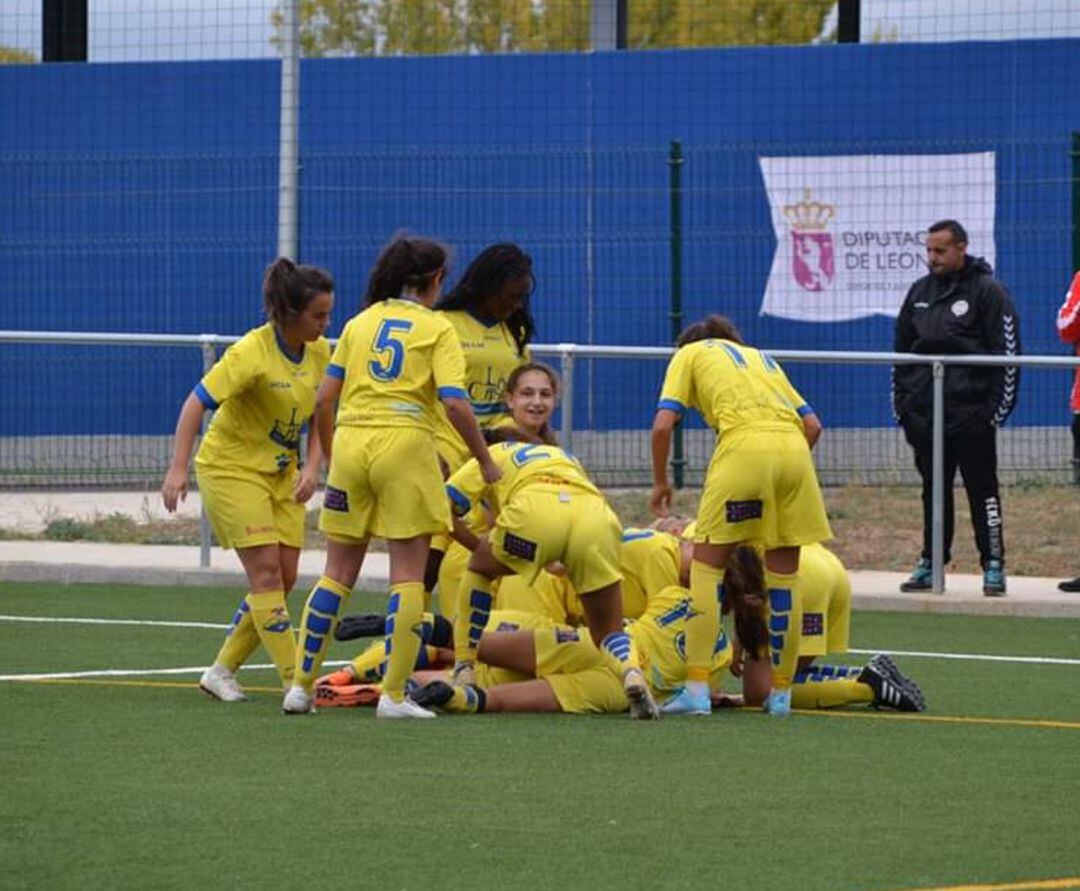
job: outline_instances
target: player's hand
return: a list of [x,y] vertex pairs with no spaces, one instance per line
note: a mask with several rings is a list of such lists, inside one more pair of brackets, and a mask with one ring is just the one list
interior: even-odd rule
[[163,482],[161,492],[165,508],[170,513],[175,512],[179,502],[186,500],[188,477],[186,469],[170,468]]
[[459,662],[455,664],[452,673],[452,685],[456,687],[473,686],[477,684],[475,665],[473,662]]
[[502,470],[493,462],[489,461],[481,465],[481,471],[485,483],[491,485],[499,481],[502,476]]
[[778,716],[786,716],[790,714],[791,708],[791,689],[771,689],[763,705],[763,711],[767,714]]
[[317,489],[318,485],[318,470],[308,465],[299,475],[294,486],[293,494],[294,502],[300,504],[304,504],[310,499]]
[[650,494],[649,503],[650,509],[655,517],[666,517],[669,515],[671,504],[673,497],[673,491],[671,486],[667,484],[661,485],[654,485]]
[[742,677],[745,665],[745,650],[739,641],[736,638],[732,643],[732,659],[729,670],[732,675],[737,678]]

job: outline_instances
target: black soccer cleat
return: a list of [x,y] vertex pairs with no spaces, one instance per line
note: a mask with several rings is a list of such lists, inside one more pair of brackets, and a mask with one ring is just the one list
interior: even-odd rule
[[925,698],[917,684],[901,672],[889,656],[884,654],[880,654],[873,657],[859,675],[858,681],[869,685],[874,693],[873,708],[889,708],[906,712],[923,712],[926,708]]
[[385,628],[386,618],[383,614],[361,614],[357,615],[347,615],[341,619],[334,633],[335,640],[346,641],[359,638],[384,636],[386,632]]
[[454,696],[454,687],[443,681],[436,680],[426,684],[410,694],[410,698],[418,705],[425,708],[443,708]]

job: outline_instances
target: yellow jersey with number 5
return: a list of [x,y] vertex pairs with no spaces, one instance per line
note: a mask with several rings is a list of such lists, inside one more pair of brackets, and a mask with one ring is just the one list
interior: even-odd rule
[[445,317],[416,301],[404,297],[377,302],[347,322],[326,373],[343,381],[336,421],[338,426],[385,427],[412,427],[434,432],[441,407],[438,400],[449,397],[468,398],[464,388],[464,359],[456,333]]
[[688,407],[698,410],[708,424],[719,433],[745,425],[789,423],[802,430],[801,417],[813,411],[791,384],[779,364],[767,354],[753,348],[722,339],[708,339],[689,344],[679,349],[669,363],[657,408],[671,410],[682,416]]

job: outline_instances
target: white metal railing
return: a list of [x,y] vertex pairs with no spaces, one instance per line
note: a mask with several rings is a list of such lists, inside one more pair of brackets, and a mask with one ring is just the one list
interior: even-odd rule
[[[791,350],[768,350],[768,354],[781,361],[880,365],[918,364],[931,366],[933,377],[933,508],[932,541],[933,591],[940,594],[944,591],[944,375],[946,366],[957,365],[1040,367],[1080,367],[1080,357],[1056,356],[935,355],[880,352]],[[196,348],[202,352],[204,370],[209,370],[217,359],[217,349],[238,341],[240,336],[211,334],[188,335],[91,332],[0,331],[0,343],[35,344],[104,345],[136,347],[162,346]],[[533,355],[559,357],[562,382],[560,438],[565,447],[572,451],[574,430],[573,421],[574,363],[577,358],[667,359],[674,353],[674,347],[649,347],[590,345],[560,343],[530,345]],[[200,567],[210,566],[210,528],[204,510],[200,522]]]

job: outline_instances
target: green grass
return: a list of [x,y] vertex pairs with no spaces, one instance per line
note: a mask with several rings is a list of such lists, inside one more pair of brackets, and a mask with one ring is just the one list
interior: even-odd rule
[[[312,718],[282,718],[277,694],[254,692],[250,703],[228,707],[197,696],[194,675],[148,678],[186,687],[89,684],[0,684],[4,726],[0,739],[3,888],[252,888],[291,883],[313,888],[742,889],[904,889],[1080,876],[1075,829],[1080,819],[1076,753],[1080,750],[1079,665],[1028,665],[899,656],[897,662],[924,686],[932,715],[1073,722],[1072,729],[985,723],[936,723],[889,718],[795,715],[783,721],[747,711],[637,726],[624,717],[498,716],[378,724],[371,710],[327,710]],[[206,663],[221,640],[215,629],[30,624],[0,621],[0,673],[191,666]],[[853,617],[854,648],[1080,658],[1080,621],[867,613]],[[4,584],[0,589],[0,614],[226,622],[239,591]],[[241,674],[249,686],[275,684],[270,671]],[[377,606],[382,598],[359,594],[351,608]]]

